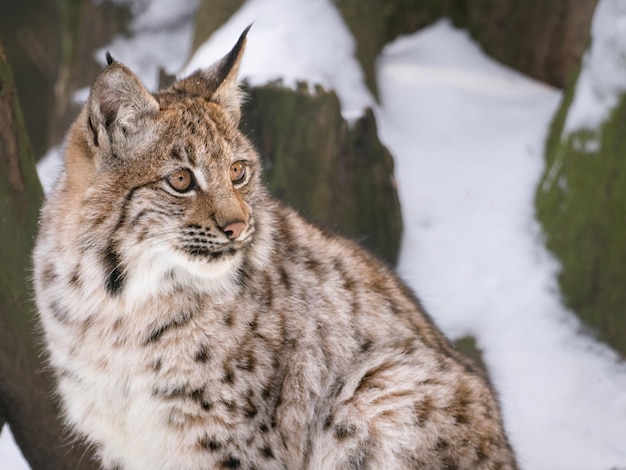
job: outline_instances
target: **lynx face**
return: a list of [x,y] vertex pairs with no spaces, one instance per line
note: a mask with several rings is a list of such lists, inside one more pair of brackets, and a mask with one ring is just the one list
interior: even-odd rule
[[[240,96],[236,85],[236,77],[243,41],[232,52],[211,69],[198,72],[155,95],[150,94],[135,75],[123,65],[112,61],[96,82],[84,111],[70,134],[66,160],[67,174],[66,189],[80,201],[80,236],[84,246],[92,246],[105,238],[109,242],[101,248],[101,257],[108,270],[106,285],[109,293],[118,294],[130,283],[131,291],[144,292],[164,276],[200,276],[215,281],[235,274],[245,251],[256,236],[255,207],[266,195],[259,181],[260,167],[257,155],[248,141],[238,130]],[[151,276],[133,276],[133,271],[150,272]],[[221,284],[213,282],[213,289]]]

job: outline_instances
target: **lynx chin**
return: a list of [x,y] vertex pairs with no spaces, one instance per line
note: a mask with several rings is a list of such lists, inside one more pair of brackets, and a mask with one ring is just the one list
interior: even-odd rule
[[423,310],[412,291],[382,263],[350,241],[319,229],[270,196],[262,183],[259,155],[239,129],[241,95],[236,78],[246,41],[247,29],[224,59],[152,94],[128,68],[112,59],[93,85],[89,99],[69,131],[65,153],[65,169],[43,208],[34,256],[36,300],[51,366],[55,372],[65,420],[71,431],[94,446],[103,469],[143,470],[152,469],[193,470],[218,468],[260,469],[517,469],[504,429],[497,399],[482,371],[452,347]]

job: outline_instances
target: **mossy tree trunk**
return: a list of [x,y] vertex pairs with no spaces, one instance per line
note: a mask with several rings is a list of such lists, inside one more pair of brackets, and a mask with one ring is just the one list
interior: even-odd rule
[[355,39],[356,45],[355,54],[363,69],[367,86],[374,95],[378,96],[378,86],[376,80],[376,60],[383,47],[400,35],[413,33],[444,16],[457,17],[457,8],[463,8],[465,1],[451,0],[336,0],[337,7],[347,25]]
[[214,32],[230,19],[231,16],[238,11],[243,4],[245,0],[200,0],[198,8],[194,17],[194,30],[192,46],[193,51],[197,50]]
[[41,156],[52,146],[59,145],[67,129],[79,110],[79,105],[73,101],[73,95],[78,89],[90,85],[101,70],[101,66],[94,58],[94,51],[108,42],[116,32],[124,32],[130,15],[129,6],[109,0],[98,1],[86,0],[30,0],[26,2],[16,2],[12,0],[0,0],[0,39],[11,62],[32,147],[36,158]]
[[356,40],[356,56],[363,68],[368,87],[377,96],[377,87],[375,73],[375,62],[383,46],[403,34],[411,34],[443,17],[449,18],[458,27],[467,29],[487,53],[496,59],[526,74],[555,86],[563,87],[577,68],[588,41],[591,18],[598,0],[366,0],[336,0],[336,5]]
[[265,178],[273,194],[295,208],[308,219],[326,228],[355,240],[391,264],[396,264],[402,231],[401,211],[395,183],[393,158],[379,140],[373,113],[369,110],[355,122],[350,124],[342,118],[337,95],[319,88],[312,94],[304,84],[297,91],[275,85],[249,89],[249,97],[243,111],[242,129],[253,141],[264,160]]
[[95,468],[85,449],[73,443],[59,421],[56,403],[52,399],[52,381],[43,364],[40,343],[37,338],[35,317],[29,285],[30,254],[36,230],[38,210],[44,196],[37,177],[11,72],[3,49],[0,43],[0,410],[1,420],[9,424],[19,446],[33,469]]
[[579,67],[580,61],[589,41],[592,15],[599,0],[465,0],[465,17],[458,17],[459,24],[467,28],[488,54],[497,60],[517,69],[528,75],[557,87],[564,87]]
[[573,98],[574,84],[570,84],[552,124],[546,148],[546,169],[536,195],[537,214],[546,235],[546,244],[561,262],[559,280],[565,303],[603,340],[609,343],[626,358],[626,122],[626,93],[622,97],[605,122],[596,130],[580,130],[563,137],[563,127]]

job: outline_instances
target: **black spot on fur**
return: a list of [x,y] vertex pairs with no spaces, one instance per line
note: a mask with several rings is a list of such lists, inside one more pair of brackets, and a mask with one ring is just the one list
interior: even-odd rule
[[203,363],[206,363],[209,359],[210,358],[209,347],[206,345],[201,345],[194,357],[195,361]]
[[171,158],[182,163],[183,159],[182,153],[180,147],[176,146],[173,146],[170,153]]
[[368,339],[366,339],[361,343],[360,348],[361,353],[364,353],[370,350],[372,346],[372,341]]
[[204,399],[204,389],[202,388],[198,388],[200,389],[195,389],[191,391],[190,395],[191,399],[199,403],[202,403]]
[[170,399],[183,397],[186,393],[186,389],[187,389],[186,385],[182,384],[180,385],[176,385],[172,387],[167,387],[163,388],[155,387],[152,391],[152,396],[165,399]]
[[78,266],[73,272],[71,276],[69,281],[71,286],[75,288],[80,288],[82,285],[82,281],[80,275],[80,270]]
[[121,319],[123,318],[117,318],[114,322],[112,326],[112,328],[114,332],[119,332],[122,328],[124,325],[124,321]]
[[459,410],[454,414],[455,424],[459,425],[463,425],[468,424],[468,420],[466,414],[461,410]]
[[433,406],[432,401],[429,397],[425,397],[423,400],[415,402],[413,406],[413,413],[416,419],[416,424],[421,427],[430,420],[431,414],[435,411],[435,407]]
[[334,427],[335,437],[339,440],[344,440],[352,436],[356,431],[356,426],[352,424],[339,424]]
[[436,444],[436,449],[439,451],[443,451],[448,449],[450,445],[449,446],[449,442],[442,438],[439,438]]
[[117,296],[122,291],[125,280],[125,276],[119,256],[112,245],[109,245],[102,255],[106,273],[107,273],[105,281],[105,287],[108,293],[113,296]]
[[252,397],[248,397],[247,396],[245,405],[243,410],[246,418],[251,419],[255,417],[258,413],[258,410],[256,405],[254,402]]
[[272,450],[269,446],[265,446],[262,450],[263,456],[269,459],[273,459],[274,457],[273,451]]
[[326,430],[331,426],[334,420],[334,418],[332,414],[328,414],[330,415],[327,415],[324,421],[324,423],[323,428]]
[[204,449],[214,452],[218,451],[222,448],[222,444],[220,442],[213,438],[209,438],[209,437],[205,435],[198,443],[199,446]]
[[164,331],[166,330],[167,326],[161,326],[151,331],[147,338],[144,340],[144,344],[149,344],[154,342],[160,339]]
[[477,453],[476,458],[476,466],[482,465],[486,463],[489,459],[486,453],[487,448],[485,444],[481,443],[476,450]]
[[281,284],[284,286],[287,291],[291,291],[291,281],[290,281],[288,273],[285,271],[284,267],[281,266],[279,269],[280,279]]
[[243,357],[239,358],[236,364],[237,369],[249,372],[253,372],[256,364],[256,360],[252,352],[253,351],[248,351]]
[[241,464],[240,460],[232,456],[229,456],[226,460],[222,462],[222,467],[225,468],[238,468],[242,465]]
[[230,385],[234,384],[235,378],[234,372],[230,367],[226,367],[224,375],[222,379],[222,382]]
[[182,327],[189,323],[193,317],[193,312],[185,310],[181,312],[175,317],[165,324],[156,326],[149,332],[144,341],[144,345],[148,345],[157,341],[161,338],[166,331],[171,330]]
[[344,386],[345,386],[345,382],[340,378],[339,378],[334,381],[329,390],[328,393],[329,396],[335,398],[339,396],[342,391]]
[[223,404],[227,411],[232,412],[236,411],[237,407],[236,403],[234,401],[230,400],[221,400],[222,405]]
[[451,459],[453,458],[449,457],[444,457],[441,468],[443,468],[447,470],[459,470],[459,468],[456,462]]

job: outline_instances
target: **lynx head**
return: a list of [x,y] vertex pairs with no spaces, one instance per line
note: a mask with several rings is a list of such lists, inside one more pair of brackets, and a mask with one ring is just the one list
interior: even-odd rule
[[144,289],[156,281],[155,276],[191,275],[204,277],[210,283],[235,274],[239,265],[258,240],[262,217],[256,216],[266,194],[260,182],[260,160],[249,142],[238,130],[241,96],[237,81],[237,73],[246,41],[247,28],[231,52],[208,69],[199,71],[152,95],[127,67],[107,57],[109,64],[93,85],[89,99],[70,132],[66,152],[66,175],[55,196],[64,198],[61,211],[79,220],[69,236],[78,237],[83,247],[97,251],[106,274],[102,280],[111,295],[118,295],[131,283],[135,291]]

